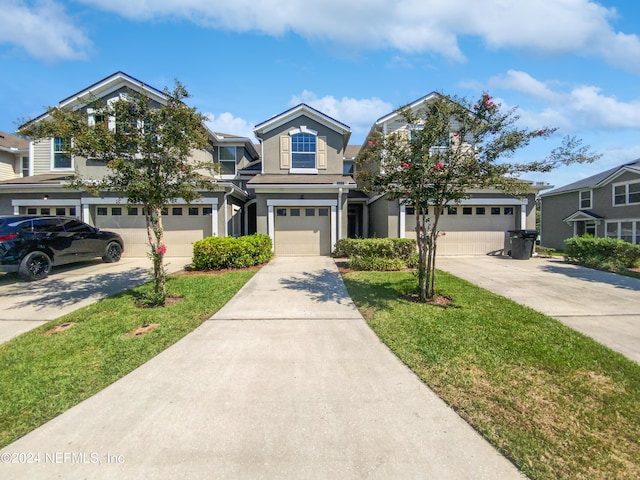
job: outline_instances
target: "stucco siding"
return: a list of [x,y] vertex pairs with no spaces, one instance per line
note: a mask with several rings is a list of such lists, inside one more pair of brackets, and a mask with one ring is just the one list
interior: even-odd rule
[[547,197],[542,197],[541,202],[541,245],[557,249],[564,249],[564,239],[569,238],[573,236],[573,228],[562,220],[578,210],[578,192],[572,192],[564,194],[554,195]]
[[265,173],[270,174],[287,174],[290,168],[281,168],[280,154],[281,144],[280,137],[295,129],[305,126],[310,129],[318,132],[317,136],[326,138],[326,169],[322,169],[317,173],[322,174],[342,174],[343,144],[344,139],[343,135],[308,117],[303,115],[294,119],[279,127],[266,133],[263,141],[264,155],[263,160]]

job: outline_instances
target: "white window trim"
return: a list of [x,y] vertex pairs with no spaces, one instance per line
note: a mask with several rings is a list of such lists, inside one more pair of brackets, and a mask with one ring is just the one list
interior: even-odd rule
[[[611,199],[613,207],[623,207],[633,205],[640,205],[640,202],[629,202],[629,185],[634,184],[640,184],[640,180],[631,180],[624,182],[620,182],[612,184],[612,188],[611,192],[612,196]],[[619,204],[615,204],[615,189],[620,186],[625,186],[625,203]]]
[[226,163],[231,163],[231,160],[221,160],[220,155],[220,148],[234,148],[234,161],[233,159],[234,167],[234,174],[225,174],[221,172],[218,174],[221,179],[235,179],[238,174],[237,156],[238,148],[242,148],[235,145],[218,145],[218,158],[217,160],[219,164]]
[[74,171],[74,164],[75,164],[73,155],[69,152],[70,159],[70,163],[71,163],[70,167],[62,168],[55,168],[55,138],[62,138],[60,137],[51,137],[50,146],[50,167],[51,171],[56,172],[65,172]]
[[[318,151],[314,152],[314,157],[316,168],[296,168],[292,166],[290,167],[289,172],[291,174],[318,174],[317,163],[317,152]],[[312,135],[316,137],[316,151],[317,149],[317,142],[318,132],[303,125],[298,128],[290,131],[288,133],[291,138],[297,134],[303,133],[307,133]],[[293,147],[290,151],[291,159],[291,165],[293,165]]]
[[[589,209],[593,209],[593,190],[591,189],[589,190],[580,190],[578,194],[578,204],[579,202],[578,209],[580,210]],[[586,192],[590,193],[589,194],[589,206],[585,207],[582,206],[582,194]]]
[[[621,239],[621,223],[628,222],[632,223],[632,240],[634,240],[638,237],[638,233],[640,229],[640,218],[628,218],[624,219],[618,219],[609,221],[605,221],[604,236],[607,238],[612,238]],[[608,237],[608,228],[609,224],[613,224],[617,225],[616,233],[616,237]]]

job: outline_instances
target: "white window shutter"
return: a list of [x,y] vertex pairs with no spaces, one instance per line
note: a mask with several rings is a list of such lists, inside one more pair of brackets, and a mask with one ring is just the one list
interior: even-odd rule
[[280,169],[289,169],[291,166],[291,140],[288,135],[284,135],[280,137]]
[[317,169],[327,169],[327,162],[326,141],[326,137],[318,136],[316,143],[316,161]]

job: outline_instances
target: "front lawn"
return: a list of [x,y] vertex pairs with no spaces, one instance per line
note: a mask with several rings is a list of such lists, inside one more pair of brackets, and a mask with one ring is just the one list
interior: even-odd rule
[[[183,298],[165,308],[141,308],[136,305],[144,291],[149,291],[151,283],[112,297],[76,311],[0,345],[0,447],[3,447],[99,391],[144,363],[192,331],[224,305],[256,272],[247,270],[214,275],[199,274],[170,276],[166,284],[170,294]],[[144,324],[159,324],[145,336],[126,336]],[[73,322],[72,328],[53,334],[44,334],[54,327]]]
[[452,298],[452,303],[446,307],[415,303],[403,295],[414,292],[417,279],[409,272],[350,272],[343,276],[348,289],[359,309],[377,335],[431,388],[526,474],[533,479],[623,479],[640,478],[640,366],[553,319],[438,270],[438,291]]

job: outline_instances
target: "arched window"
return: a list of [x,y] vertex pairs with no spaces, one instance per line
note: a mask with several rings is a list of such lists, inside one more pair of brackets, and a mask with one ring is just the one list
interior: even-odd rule
[[295,169],[299,168],[304,169],[316,169],[316,136],[310,133],[297,133],[292,135],[291,136],[291,155],[292,163],[291,167]]

